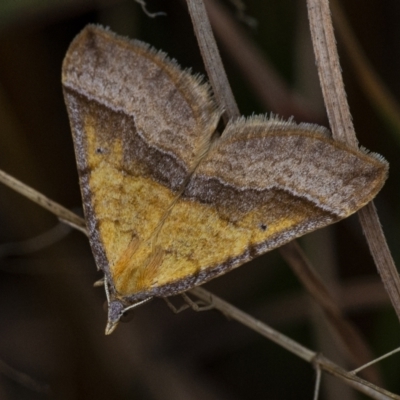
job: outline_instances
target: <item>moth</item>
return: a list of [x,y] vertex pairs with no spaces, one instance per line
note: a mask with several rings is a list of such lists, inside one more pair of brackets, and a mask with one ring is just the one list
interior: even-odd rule
[[72,42],[63,62],[62,84],[73,137],[84,209],[91,246],[98,268],[104,272],[109,311],[106,333],[111,333],[126,310],[153,297],[165,297],[181,293],[229,271],[264,253],[307,233],[345,218],[367,204],[382,188],[388,173],[388,164],[380,155],[352,148],[332,140],[327,129],[315,125],[258,116],[230,121],[220,135],[217,131],[221,111],[214,100],[208,85],[181,68],[164,54],[139,41],[122,38],[102,27],[89,25]]

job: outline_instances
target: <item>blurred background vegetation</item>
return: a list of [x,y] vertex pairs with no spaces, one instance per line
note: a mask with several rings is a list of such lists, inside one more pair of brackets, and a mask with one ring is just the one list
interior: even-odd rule
[[[33,377],[38,384],[47,384],[57,399],[261,399],[311,399],[316,374],[311,366],[247,329],[215,312],[172,314],[160,299],[137,309],[131,322],[122,325],[109,337],[105,337],[104,291],[91,285],[99,279],[86,236],[60,227],[55,217],[0,184],[0,399],[43,399],[51,396],[25,382],[17,382],[7,366]],[[185,4],[177,0],[147,0],[149,12],[165,12],[166,16],[150,18],[134,0],[0,0],[0,168],[70,209],[80,209],[81,202],[71,136],[60,83],[61,62],[71,40],[88,23],[102,23],[118,33],[142,40],[166,52],[183,66],[204,74],[204,69]],[[304,113],[283,109],[272,101],[267,106],[248,83],[249,78],[237,65],[238,54],[221,44],[220,49],[242,114],[272,112],[327,125],[309,35],[305,0],[246,0],[246,15],[258,22],[256,27],[244,24],[230,3],[222,3],[243,32],[257,47],[308,111]],[[357,219],[353,217],[305,238],[301,242],[316,267],[332,289],[345,313],[361,332],[377,357],[399,345],[399,323],[381,284]],[[208,284],[206,288],[314,350],[321,351],[346,367],[346,355],[318,309],[307,296],[290,269],[275,251]],[[375,201],[396,264],[400,263],[399,231],[400,227],[400,131],[396,123],[363,84],[339,37],[338,42],[345,84],[358,138],[362,145],[385,156],[390,164],[390,179]],[[394,98],[400,99],[400,3],[394,0],[378,1],[347,0],[343,2],[344,12],[370,63]],[[400,394],[400,354],[378,364],[383,386]],[[340,382],[324,378],[323,399],[360,399]]]

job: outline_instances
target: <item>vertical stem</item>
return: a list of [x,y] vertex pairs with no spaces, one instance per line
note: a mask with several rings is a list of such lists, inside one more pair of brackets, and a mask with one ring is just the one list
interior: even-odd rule
[[358,142],[355,135],[351,116],[344,87],[331,18],[328,0],[308,0],[308,9],[311,33],[319,76],[325,104],[332,132],[334,139],[348,144],[354,147],[358,147]]
[[193,25],[207,73],[216,97],[217,103],[224,108],[223,120],[226,124],[230,119],[239,117],[240,113],[227,78],[218,49],[211,27],[203,0],[186,0]]
[[[344,142],[354,147],[358,145],[352,121],[342,77],[332,23],[328,0],[307,0],[311,33],[322,90],[333,136],[337,140]],[[366,236],[369,247],[379,273],[399,319],[400,319],[400,279],[381,227],[375,207],[372,202],[358,212],[362,227]]]

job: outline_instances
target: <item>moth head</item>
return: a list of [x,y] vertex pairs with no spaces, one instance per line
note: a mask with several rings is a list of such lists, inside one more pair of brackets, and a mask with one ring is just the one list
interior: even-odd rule
[[118,300],[113,300],[108,303],[108,320],[107,325],[105,330],[105,334],[108,335],[112,333],[116,328],[118,324],[128,311],[152,299],[151,297],[135,303],[128,306],[124,306],[124,304]]

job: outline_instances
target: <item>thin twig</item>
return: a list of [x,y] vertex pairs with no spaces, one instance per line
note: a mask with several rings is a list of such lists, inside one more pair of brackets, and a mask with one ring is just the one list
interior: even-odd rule
[[190,293],[196,296],[207,304],[212,304],[214,308],[233,319],[238,321],[255,331],[304,360],[311,363],[317,355],[317,353],[305,347],[277,331],[260,321],[230,304],[201,287],[197,287],[190,290]]
[[318,367],[334,376],[338,377],[357,390],[375,399],[387,399],[387,398],[400,400],[400,396],[392,393],[358,377],[346,371],[323,356],[305,347],[270,327],[261,321],[254,318],[230,304],[200,287],[189,290],[189,292],[205,302],[213,305],[215,309],[246,326],[306,361]]
[[66,208],[48,198],[39,192],[18,180],[1,170],[0,171],[0,182],[11,188],[22,195],[41,206],[55,215],[63,222],[67,223],[72,227],[86,234],[87,234],[86,228],[86,224],[83,218],[80,217]]
[[[343,82],[333,29],[328,0],[307,0],[311,33],[322,90],[333,136],[337,140],[344,142],[354,147],[358,145],[350,113]],[[358,212],[360,221],[377,268],[399,319],[400,319],[400,279],[382,230],[374,204],[371,202]]]
[[375,264],[398,317],[400,320],[400,281],[398,272],[395,265],[385,238],[374,203],[371,202],[357,213],[358,215],[371,252],[375,262]]
[[[326,287],[322,283],[297,241],[292,241],[279,249],[282,256],[291,267],[308,292],[323,309],[327,318],[341,338],[354,365],[363,364],[372,358],[372,354],[364,340],[354,325],[345,318],[340,308],[334,300],[332,295]],[[373,382],[378,383],[378,379],[377,371],[373,370],[368,372],[367,378]]]
[[318,400],[320,390],[322,371],[321,373],[321,368],[318,367],[320,366],[316,366],[316,380],[315,384],[314,395],[313,400]]
[[358,147],[358,142],[354,133],[354,129],[348,105],[345,91],[338,57],[329,8],[328,0],[307,0],[311,33],[319,76],[322,91],[333,137],[337,140],[348,144],[356,148]]
[[351,371],[349,373],[356,374],[361,371],[368,367],[389,357],[396,353],[400,352],[400,347],[398,348],[393,350],[373,360],[366,364],[359,367],[358,368]]
[[191,17],[196,36],[208,76],[216,97],[217,102],[225,111],[223,115],[225,124],[231,119],[241,117],[225,72],[222,62],[211,28],[203,0],[187,0],[188,9]]

